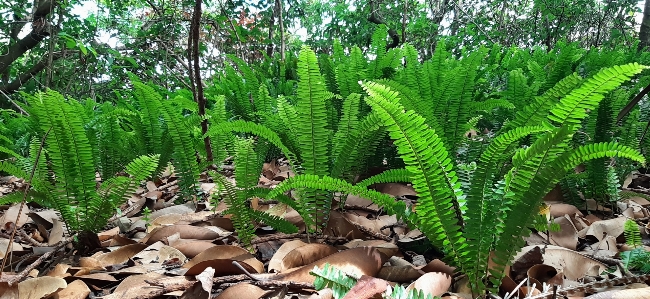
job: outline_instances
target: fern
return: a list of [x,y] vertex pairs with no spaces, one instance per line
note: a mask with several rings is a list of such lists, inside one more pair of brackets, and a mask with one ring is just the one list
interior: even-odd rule
[[640,233],[639,228],[636,222],[630,219],[627,219],[624,226],[624,233],[626,241],[626,244],[633,247],[637,247],[641,245],[642,243],[641,237]]
[[327,263],[321,269],[316,266],[314,268],[310,273],[311,275],[315,276],[314,285],[317,291],[327,288],[331,289],[335,299],[340,299],[344,297],[356,283],[358,279],[357,277],[351,277]]
[[383,86],[373,83],[364,83],[364,87],[370,96],[366,100],[387,126],[387,130],[395,143],[407,169],[413,174],[413,187],[420,197],[417,208],[419,214],[423,215],[420,219],[419,226],[424,234],[437,246],[449,249],[451,258],[455,260],[464,258],[462,253],[466,245],[463,238],[460,234],[460,209],[462,192],[457,178],[452,169],[453,165],[444,146],[436,134],[426,126],[424,118],[411,111],[404,112],[398,101],[397,94]]

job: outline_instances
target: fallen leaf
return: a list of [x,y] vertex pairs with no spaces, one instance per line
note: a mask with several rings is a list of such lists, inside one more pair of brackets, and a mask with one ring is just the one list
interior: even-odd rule
[[177,233],[180,233],[180,238],[184,239],[213,240],[218,238],[221,236],[216,232],[204,227],[193,226],[189,225],[173,225],[171,226],[166,226],[157,228],[152,231],[146,238],[140,241],[146,244],[150,245],[156,242],[161,241],[166,238]]
[[217,298],[220,299],[259,299],[266,295],[268,292],[256,286],[246,283],[241,283],[230,287],[223,291]]
[[226,245],[218,245],[207,250],[199,254],[186,263],[183,267],[189,269],[184,275],[197,275],[208,267],[213,267],[216,271],[215,275],[220,276],[220,275],[243,274],[236,266],[232,265],[232,261],[238,261],[243,266],[249,268],[246,270],[256,273],[260,273],[264,272],[264,265],[254,257],[254,256],[244,249],[236,246]]
[[85,299],[91,292],[87,285],[83,281],[79,280],[75,280],[68,284],[64,289],[60,290],[54,294],[51,298],[54,299]]
[[49,295],[67,287],[68,285],[64,279],[56,277],[43,276],[39,277],[25,280],[19,283],[18,284],[19,295],[18,299],[38,299],[43,298]]
[[100,255],[96,258],[101,264],[104,268],[105,267],[116,264],[121,264],[127,261],[135,255],[148,247],[144,244],[132,244],[121,247],[117,250]]
[[379,294],[383,293],[390,284],[385,280],[363,275],[357,282],[343,298],[344,299],[369,299],[374,297]]

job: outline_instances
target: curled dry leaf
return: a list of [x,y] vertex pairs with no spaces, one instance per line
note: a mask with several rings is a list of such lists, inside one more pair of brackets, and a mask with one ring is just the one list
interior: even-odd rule
[[56,244],[62,240],[64,232],[63,223],[57,219],[53,219],[53,227],[51,231],[50,232],[48,240],[48,245],[52,245]]
[[47,276],[58,277],[62,278],[65,277],[70,276],[70,273],[67,272],[70,267],[70,265],[59,263],[50,271],[46,274]]
[[28,279],[18,283],[19,299],[38,299],[43,298],[49,295],[67,287],[67,284],[65,280],[57,277],[44,276],[42,277]]
[[220,275],[243,274],[236,266],[232,265],[232,261],[237,261],[249,271],[255,273],[260,273],[264,272],[263,264],[254,257],[254,256],[244,249],[236,246],[226,245],[218,245],[207,250],[199,254],[182,267],[189,270],[184,274],[189,275],[197,275],[208,267],[213,267],[216,271],[215,275],[220,276]]
[[385,260],[383,256],[377,249],[370,247],[360,247],[339,252],[317,261],[299,268],[290,272],[277,274],[253,274],[257,279],[266,280],[272,280],[291,281],[309,283],[313,283],[316,278],[309,273],[315,266],[321,268],[327,263],[336,268],[347,273],[358,277],[362,275],[375,276],[381,268]]
[[617,237],[621,235],[624,231],[624,226],[626,219],[625,217],[612,218],[614,219],[603,220],[592,223],[588,230],[587,229],[586,235],[592,236],[600,241],[607,235]]
[[381,294],[385,291],[389,284],[386,280],[381,279],[368,276],[364,275],[358,280],[356,284],[342,299],[369,299]]
[[313,244],[305,244],[304,246],[298,247],[294,249],[289,252],[282,258],[279,269],[275,269],[279,271],[277,272],[282,272],[292,268],[299,267],[316,261],[327,256],[337,253],[338,251],[335,247],[325,244],[311,243]]
[[[21,204],[19,203],[13,205],[8,209],[4,213],[0,218],[0,223],[1,227],[5,227],[9,223],[17,223],[17,227],[21,227],[29,220],[28,213],[30,213],[29,207],[25,204],[20,212],[20,217],[18,218],[20,208]],[[15,221],[18,219],[18,222]]]
[[192,258],[201,253],[212,247],[218,246],[217,245],[208,241],[200,240],[186,240],[180,239],[170,243],[170,245],[178,250],[182,253],[188,258]]
[[146,294],[157,291],[159,288],[157,287],[153,287],[145,281],[150,281],[164,277],[163,275],[155,272],[150,272],[150,273],[139,275],[133,275],[128,277],[121,282],[113,292],[112,294],[102,297],[105,299],[124,299],[147,298]]
[[51,298],[54,299],[85,299],[91,292],[87,285],[83,281],[79,280],[75,280],[68,284],[64,289],[60,290],[54,294]]
[[219,234],[216,232],[207,228],[195,226],[187,225],[173,225],[171,226],[166,226],[155,229],[144,238],[142,242],[148,245],[150,245],[156,242],[161,241],[166,238],[177,233],[180,233],[180,238],[185,239],[210,240],[218,239]]
[[176,223],[181,220],[182,216],[181,214],[175,214],[177,213],[172,214],[162,215],[154,219],[151,222],[148,228],[147,227],[147,232],[151,233],[150,232],[159,227],[172,225]]
[[0,299],[14,299],[19,297],[19,294],[18,285],[15,284],[11,286],[8,285],[8,282],[0,282]]
[[102,254],[96,257],[97,261],[99,261],[103,267],[105,267],[116,264],[121,264],[127,261],[134,256],[146,248],[147,248],[147,245],[138,243],[139,244],[134,244],[123,246],[116,250],[108,253]]
[[280,246],[273,256],[269,262],[268,268],[269,272],[280,272],[283,267],[282,263],[282,259],[290,252],[295,249],[306,245],[306,243],[300,240],[293,240],[284,243]]
[[558,231],[551,231],[550,233],[551,239],[555,245],[561,246],[569,249],[576,250],[578,243],[578,236],[577,231],[573,223],[569,218],[569,215],[565,214],[554,219],[555,223],[559,224],[561,229]]
[[[557,246],[552,245],[548,245],[542,257],[545,264],[554,267],[559,272],[563,272],[567,279],[576,281],[586,275],[594,276],[598,275],[607,269],[606,265],[598,261],[592,259],[582,254],[572,250]],[[537,246],[526,246],[517,255],[514,260],[518,260],[520,256],[531,250]]]
[[241,283],[230,287],[223,291],[216,299],[259,299],[266,295],[268,292],[256,286],[246,283]]
[[213,278],[215,273],[215,269],[211,267],[207,267],[203,272],[196,276],[197,281],[199,281],[203,290],[209,293],[211,293],[212,288],[213,284]]
[[363,240],[355,239],[343,245],[345,248],[368,247],[373,247],[382,253],[389,257],[395,256],[400,253],[397,245],[383,240]]
[[425,294],[429,294],[434,297],[439,296],[447,292],[452,282],[451,276],[444,273],[436,272],[431,272],[423,275],[414,282],[407,287],[407,291],[414,289],[421,290]]
[[377,275],[377,277],[388,281],[401,283],[408,282],[412,281],[421,277],[425,272],[417,269],[411,265],[407,265],[405,266],[385,266],[380,269]]

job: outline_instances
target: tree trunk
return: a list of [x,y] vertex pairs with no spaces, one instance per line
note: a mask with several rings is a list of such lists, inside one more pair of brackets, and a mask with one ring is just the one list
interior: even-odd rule
[[284,63],[285,57],[285,50],[286,46],[284,38],[284,32],[283,13],[282,0],[276,0],[276,4],[278,8],[278,14],[280,30],[280,35],[281,45],[280,49],[281,59]]
[[639,51],[646,49],[650,44],[650,0],[646,0],[644,5],[643,16],[640,28],[639,36],[640,42],[638,46]]

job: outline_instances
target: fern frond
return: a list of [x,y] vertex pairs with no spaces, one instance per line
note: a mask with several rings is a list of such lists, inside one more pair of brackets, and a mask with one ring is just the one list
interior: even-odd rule
[[397,94],[384,86],[374,83],[364,83],[364,88],[370,96],[365,99],[371,107],[379,114],[396,146],[399,153],[413,177],[413,187],[420,197],[417,207],[421,229],[437,247],[449,249],[454,260],[464,259],[463,255],[466,245],[460,231],[461,226],[460,209],[462,194],[460,183],[452,170],[453,165],[447,151],[435,132],[425,125],[425,119],[411,111],[404,111],[399,102]]
[[[389,195],[365,188],[356,186],[342,180],[326,176],[321,177],[314,175],[305,175],[299,175],[286,179],[276,186],[268,195],[269,198],[274,198],[292,189],[301,188],[307,188],[325,190],[336,192],[342,192],[355,195],[372,200],[376,204],[381,207],[386,209],[387,213],[397,215],[398,219],[405,218],[408,212],[404,203],[400,201],[395,201],[395,199]],[[300,215],[304,217],[308,215]]]
[[195,145],[191,136],[192,134],[190,129],[184,121],[182,117],[173,107],[171,102],[165,101],[161,103],[162,115],[167,125],[169,135],[174,147],[173,154],[174,159],[173,162],[175,164],[177,173],[180,177],[179,186],[183,195],[189,198],[195,193],[196,184],[199,178],[200,171],[198,163],[196,159],[196,152]]
[[275,146],[279,148],[289,161],[294,171],[300,169],[296,163],[297,159],[296,155],[283,144],[281,138],[273,131],[262,125],[251,122],[240,120],[236,120],[231,122],[220,123],[219,126],[211,126],[206,136],[215,136],[229,132],[251,133],[265,139]]
[[626,244],[633,247],[637,247],[641,245],[642,243],[641,236],[638,224],[633,220],[629,219],[627,219],[624,226],[624,233],[626,241]]
[[574,90],[562,99],[559,104],[550,111],[548,118],[555,123],[562,125],[580,125],[580,123],[587,115],[587,110],[594,110],[600,101],[604,98],[604,94],[615,89],[632,76],[641,72],[648,67],[634,63],[625,65],[616,66],[602,70],[582,84],[580,87]]
[[534,98],[532,102],[524,107],[522,110],[517,111],[515,118],[506,124],[502,129],[503,131],[530,124],[539,124],[547,117],[548,113],[557,103],[557,101],[563,97],[582,82],[582,78],[574,73],[558,82],[554,87],[547,91],[542,95]]
[[332,140],[332,157],[336,157],[339,153],[344,144],[345,139],[349,137],[353,130],[355,130],[358,126],[358,117],[360,105],[361,94],[350,94],[343,103],[342,116],[338,126],[337,130]]
[[283,233],[289,234],[298,233],[298,228],[290,222],[286,220],[281,218],[262,211],[252,210],[251,212],[254,219],[274,228],[276,230]]
[[356,186],[363,187],[369,187],[370,185],[382,183],[405,182],[411,182],[412,178],[412,175],[410,171],[406,169],[390,169],[378,174],[357,183]]
[[327,288],[331,289],[333,294],[332,294],[335,299],[341,299],[347,294],[356,283],[358,278],[354,277],[354,278],[332,266],[327,262],[321,269],[316,266],[310,272],[311,275],[315,276],[314,285],[317,291]]

